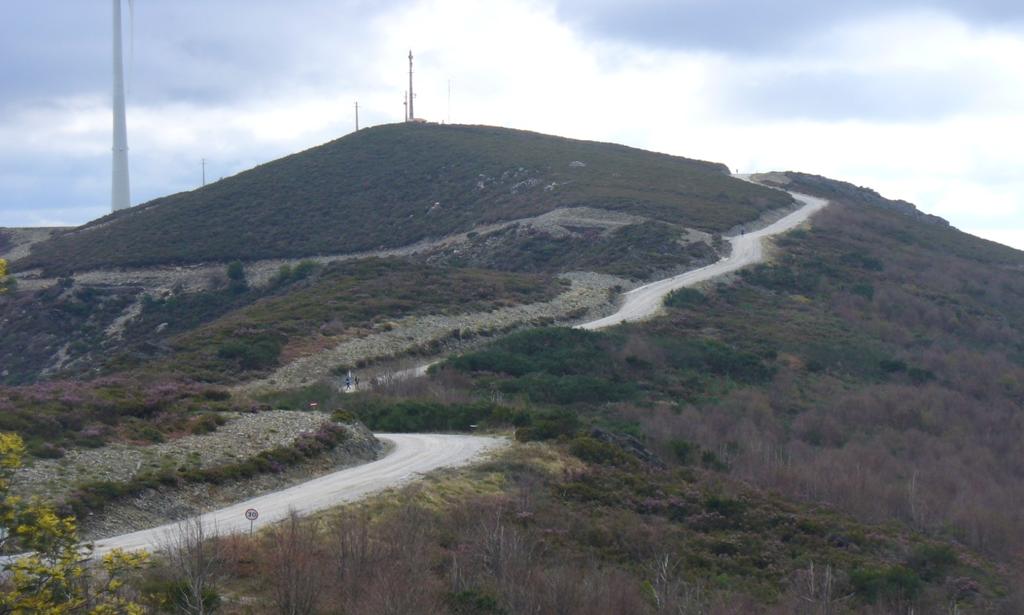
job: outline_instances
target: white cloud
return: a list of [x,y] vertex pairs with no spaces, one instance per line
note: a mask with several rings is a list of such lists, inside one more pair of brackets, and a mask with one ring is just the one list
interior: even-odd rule
[[[401,120],[408,48],[416,53],[417,116],[439,121],[448,118],[448,82],[452,83],[451,118],[457,122],[501,125],[588,139],[603,140],[726,163],[744,170],[799,170],[823,174],[875,188],[890,198],[904,198],[961,226],[974,229],[1024,228],[1024,182],[1014,161],[1024,137],[1024,89],[1016,63],[1024,56],[1024,37],[1007,30],[981,30],[943,14],[918,11],[846,23],[821,32],[788,32],[804,39],[794,52],[769,58],[641,47],[627,42],[596,39],[563,23],[549,4],[528,0],[495,0],[486,4],[459,0],[424,0],[369,16],[357,30],[346,20],[347,36],[330,36],[341,15],[321,8],[307,30],[287,25],[273,44],[303,50],[285,55],[285,67],[269,66],[262,87],[239,87],[251,94],[242,100],[221,96],[138,96],[128,111],[135,201],[193,187],[199,182],[199,158],[209,158],[208,175],[213,179],[339,136],[352,130],[352,103],[359,99],[363,126]],[[109,114],[104,96],[71,93],[43,104],[26,104],[0,118],[0,162],[28,154],[32,165],[11,163],[0,175],[0,223],[28,224],[41,219],[78,223],[103,211],[108,198]],[[791,113],[808,91],[781,92],[770,115],[757,98],[728,99],[729,92],[756,93],[783,82],[799,89],[823,74],[851,80],[854,95],[869,87],[876,114],[844,118]],[[33,169],[72,159],[79,162],[63,191],[33,179]],[[235,37],[233,30],[190,33],[188,48],[214,54],[218,37]],[[260,67],[236,65],[245,54],[235,44],[224,80],[237,73],[251,80]],[[886,117],[886,87],[898,89],[907,116]],[[136,65],[136,70],[176,70],[167,61],[155,68]],[[208,63],[194,58],[187,64],[193,71]],[[904,83],[903,75],[921,76],[922,82]],[[184,53],[181,41],[162,44]],[[824,98],[814,104],[844,103]],[[175,73],[175,84],[189,81]],[[209,66],[224,66],[211,57]]]

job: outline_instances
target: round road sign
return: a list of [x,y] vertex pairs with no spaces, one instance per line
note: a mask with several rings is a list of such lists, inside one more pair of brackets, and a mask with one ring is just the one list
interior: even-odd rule
[[250,508],[245,511],[245,517],[247,520],[254,521],[258,518],[259,514],[257,510]]

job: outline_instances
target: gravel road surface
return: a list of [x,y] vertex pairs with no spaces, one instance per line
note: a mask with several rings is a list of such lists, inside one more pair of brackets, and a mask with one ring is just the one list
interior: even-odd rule
[[[462,435],[418,434],[374,434],[380,439],[391,442],[394,446],[388,455],[376,461],[339,471],[283,490],[247,500],[203,515],[201,519],[208,535],[221,535],[249,531],[250,525],[244,514],[247,509],[255,509],[260,513],[254,529],[285,519],[292,510],[306,514],[356,500],[377,492],[402,485],[432,470],[466,465],[485,453],[506,445],[507,441],[502,438]],[[95,541],[95,556],[100,556],[116,548],[127,550],[161,550],[178,524],[167,525]]]
[[658,312],[666,295],[675,290],[696,284],[759,262],[763,259],[763,239],[792,229],[805,221],[813,214],[826,206],[828,201],[808,195],[790,193],[804,206],[762,229],[728,238],[732,245],[731,254],[713,264],[636,288],[624,294],[622,304],[617,312],[606,317],[578,325],[580,329],[597,330],[626,322],[646,319]]

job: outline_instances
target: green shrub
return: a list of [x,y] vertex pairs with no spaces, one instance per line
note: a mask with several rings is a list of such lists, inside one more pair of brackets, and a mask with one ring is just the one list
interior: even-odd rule
[[352,406],[352,410],[366,426],[373,430],[399,432],[444,431],[468,431],[475,425],[500,423],[507,424],[511,415],[494,404],[483,402],[467,404],[444,404],[432,401],[410,400],[395,401],[387,400],[368,400]]
[[714,340],[681,338],[670,338],[659,341],[661,345],[666,351],[668,363],[672,368],[713,374],[728,377],[738,382],[749,384],[765,383],[776,373],[773,367],[765,363],[760,356]]
[[238,260],[234,260],[227,265],[226,274],[229,280],[233,282],[245,282],[246,277],[243,263]]
[[810,294],[820,285],[820,275],[816,272],[808,271],[801,269],[796,270],[789,266],[783,265],[758,265],[751,268],[745,269],[740,272],[741,277],[748,283],[772,290],[791,293]]
[[916,547],[908,559],[907,565],[912,570],[924,581],[934,583],[943,581],[950,570],[957,564],[958,560],[956,553],[949,545],[938,545],[924,544]]
[[917,385],[922,385],[936,380],[936,375],[932,371],[922,368],[912,367],[907,370],[907,374],[911,381],[912,382]]
[[37,440],[31,440],[26,443],[27,445],[26,449],[29,454],[37,458],[52,459],[63,458],[66,452],[63,448],[54,444]]
[[587,436],[581,436],[572,440],[569,445],[569,452],[575,456],[585,461],[602,465],[621,466],[635,465],[635,460],[618,447],[612,444]]
[[688,441],[680,439],[672,439],[668,444],[679,463],[683,465],[688,465],[694,462],[699,451],[700,447]]
[[545,373],[558,376],[613,372],[614,363],[607,351],[613,346],[610,335],[606,334],[562,327],[548,327],[513,334],[490,345],[483,350],[463,355],[452,360],[452,365],[461,371],[502,373],[514,376],[521,376],[532,373]]
[[701,454],[701,465],[708,469],[718,471],[727,471],[730,467],[718,457],[716,453],[710,450],[704,450]]
[[317,269],[317,262],[310,260],[301,260],[294,268],[291,273],[291,281],[297,281],[305,279],[311,275]]
[[352,423],[359,420],[355,414],[347,410],[338,409],[334,411],[331,416],[332,421],[339,423]]
[[256,370],[276,366],[282,349],[282,342],[279,336],[265,334],[236,340],[229,340],[221,344],[217,351],[217,356],[223,359],[234,361],[244,370]]
[[212,401],[225,401],[231,399],[231,394],[229,390],[222,388],[216,388],[212,387],[202,391],[202,397]]
[[586,403],[598,403],[631,399],[637,392],[636,385],[631,382],[603,379],[597,376],[581,375],[554,376],[546,373],[532,373],[517,379],[503,383],[501,387],[504,392],[515,394],[523,394],[533,402],[561,404]]
[[884,359],[878,364],[883,373],[891,374],[892,373],[903,372],[907,370],[907,365],[903,360]]
[[664,305],[668,307],[675,308],[691,307],[705,304],[708,298],[701,292],[695,289],[686,287],[688,288],[681,288],[670,293],[664,298]]
[[[140,589],[147,602],[153,604],[158,612],[175,613],[186,613],[195,611],[195,605],[191,604],[190,592],[186,580],[175,580],[171,581],[159,580],[152,580],[142,584]],[[217,611],[221,603],[221,597],[213,587],[207,585],[203,590],[201,599],[202,607],[198,612],[211,613]]]
[[850,289],[852,293],[870,301],[874,298],[875,290],[874,286],[870,284],[855,284]]
[[452,614],[456,615],[500,615],[506,612],[494,596],[477,589],[472,589],[447,594],[445,601]]
[[225,418],[221,416],[212,414],[204,414],[194,420],[189,427],[190,434],[202,434],[211,433],[226,422]]
[[163,433],[152,425],[143,423],[133,426],[129,433],[131,438],[154,443],[160,443],[165,441],[165,437]]
[[517,429],[516,437],[520,442],[549,440],[572,436],[579,430],[581,425],[579,417],[575,413],[562,409],[552,411],[532,413],[527,424]]
[[853,571],[850,578],[851,585],[858,596],[867,602],[874,603],[880,601],[913,600],[919,595],[922,588],[922,580],[915,572],[901,565],[879,567],[862,567]]

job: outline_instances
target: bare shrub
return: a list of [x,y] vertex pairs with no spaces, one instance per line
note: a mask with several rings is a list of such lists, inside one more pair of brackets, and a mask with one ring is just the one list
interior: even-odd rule
[[263,551],[264,555],[265,578],[268,582],[276,611],[282,615],[307,615],[313,612],[317,604],[327,576],[320,558],[320,539],[315,525],[310,521],[302,521],[293,510],[287,520],[272,529],[266,537]]
[[364,508],[343,512],[330,523],[328,530],[328,546],[335,576],[335,586],[338,591],[337,599],[342,602],[358,599],[381,558],[381,542],[372,535],[369,514]]
[[203,615],[216,611],[219,601],[216,591],[217,584],[222,574],[223,560],[220,542],[214,537],[216,532],[210,533],[201,517],[193,517],[182,521],[172,530],[168,532],[164,542],[167,563],[171,572],[180,584],[180,591],[176,592],[175,600],[184,612],[197,615]]

